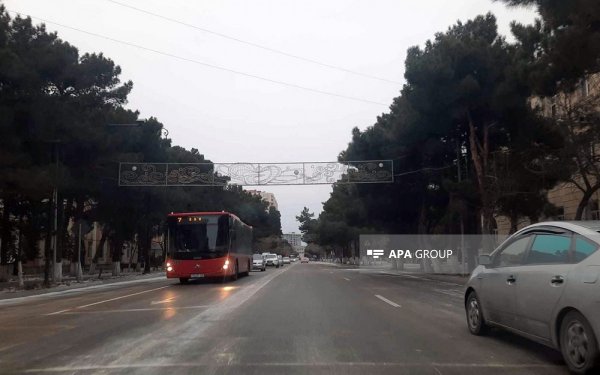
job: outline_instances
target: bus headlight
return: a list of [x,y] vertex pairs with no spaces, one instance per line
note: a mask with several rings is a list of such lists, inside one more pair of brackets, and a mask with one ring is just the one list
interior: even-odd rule
[[170,262],[167,262],[166,265],[167,267],[171,267],[172,266]]
[[224,271],[225,270],[228,269],[229,261],[230,260],[226,260],[223,266]]
[[169,272],[173,271],[173,266],[172,268],[169,264],[169,266],[167,266],[167,271]]

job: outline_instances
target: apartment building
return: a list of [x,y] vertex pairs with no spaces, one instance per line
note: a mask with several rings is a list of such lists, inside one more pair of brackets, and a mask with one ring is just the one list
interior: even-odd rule
[[[600,109],[600,72],[582,79],[577,88],[572,93],[562,93],[550,98],[535,97],[530,100],[531,105],[539,110],[543,116],[557,118],[564,116],[566,111],[570,111],[582,105],[596,106]],[[558,208],[557,214],[551,217],[544,217],[539,220],[574,220],[579,203],[584,193],[571,182],[562,182],[547,192],[548,201]],[[582,220],[600,220],[600,192],[595,192],[583,211]],[[497,229],[499,234],[508,234],[510,230],[510,221],[505,216],[496,216]],[[520,228],[530,224],[529,220],[524,217],[518,226]],[[591,151],[600,155],[600,144]]]
[[278,210],[278,204],[274,194],[273,193],[257,190],[247,190],[247,192],[251,194],[256,196],[260,196],[262,200],[268,203],[270,209],[272,207]]

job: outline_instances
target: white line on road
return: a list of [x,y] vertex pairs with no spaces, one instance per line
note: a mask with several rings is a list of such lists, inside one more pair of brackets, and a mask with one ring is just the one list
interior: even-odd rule
[[38,294],[27,296],[11,298],[0,300],[0,306],[5,305],[12,305],[27,301],[34,299],[47,298],[71,294],[76,294],[98,289],[113,289],[116,287],[120,287],[124,285],[134,284],[157,281],[160,280],[167,280],[165,276],[158,276],[160,277],[145,278],[107,283],[73,288],[51,292]]
[[400,307],[402,306],[380,295],[375,295],[375,297],[385,302],[394,307]]
[[164,311],[169,310],[169,311],[197,309],[209,308],[212,305],[199,305],[195,306],[187,306],[167,307],[145,308],[122,309],[110,310],[103,310],[81,311],[69,311],[63,312],[64,315],[83,314],[90,314],[111,313],[132,312],[155,311]]
[[[220,288],[220,301],[202,310],[188,310],[193,312],[186,320],[174,325],[162,324],[142,334],[124,338],[120,338],[105,344],[121,357],[114,362],[102,364],[119,366],[119,361],[124,358],[130,359],[147,358],[152,358],[158,353],[162,353],[167,346],[172,353],[182,353],[189,348],[189,342],[199,342],[203,340],[207,331],[219,322],[230,319],[230,314],[253,297],[259,291],[274,279],[283,273],[293,269],[293,267],[287,267],[270,272],[266,275],[261,277],[251,277],[249,282],[240,285],[239,289],[224,290],[230,286]],[[74,358],[74,363],[70,364],[75,366],[81,364],[78,360]]]
[[170,287],[172,285],[169,285],[161,287],[135,293],[117,297],[105,300],[92,303],[84,305],[69,309],[67,309],[51,313],[45,315],[49,316],[52,315],[56,315],[69,311],[76,309],[81,309],[92,306],[125,298],[150,292]]
[[350,281],[350,279],[345,277],[343,279],[347,281]]
[[168,303],[174,300],[175,298],[176,297],[171,297],[164,300],[157,301],[153,301],[152,300],[151,305],[162,304]]

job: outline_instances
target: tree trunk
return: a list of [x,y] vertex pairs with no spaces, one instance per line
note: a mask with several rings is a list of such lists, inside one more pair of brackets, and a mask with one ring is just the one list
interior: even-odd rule
[[9,248],[12,241],[11,236],[12,228],[12,224],[10,221],[10,213],[11,203],[10,199],[3,198],[2,203],[3,203],[2,218],[2,228],[0,248],[0,265],[8,265]]
[[509,218],[510,222],[510,227],[509,234],[512,234],[516,232],[518,228],[518,217],[516,214],[512,213]]
[[50,205],[50,211],[48,217],[47,228],[45,240],[44,245],[44,285],[48,288],[50,285],[51,261],[52,253],[51,255],[52,232],[53,219],[52,216],[52,205]]
[[590,200],[593,195],[598,189],[595,185],[594,187],[587,190],[583,192],[583,196],[579,202],[574,220],[582,220],[583,214],[585,209],[588,205]]
[[17,266],[18,282],[19,288],[23,289],[24,288],[24,284],[23,269],[21,260],[19,259],[17,262]]
[[111,245],[112,249],[111,254],[111,258],[113,266],[112,272],[113,276],[119,276],[120,274],[121,269],[120,264],[122,256],[122,251],[123,241],[119,240],[114,240],[116,241],[111,241]]
[[[78,261],[81,265],[81,261],[79,251],[79,247],[83,248],[79,242],[80,235],[79,234],[80,225],[79,224],[82,219],[84,206],[83,198],[79,197],[75,201],[76,206],[73,212],[73,220],[76,226],[73,228],[73,232],[75,235],[75,239],[77,239],[73,242],[77,245],[74,246],[73,256],[71,258],[72,262],[77,263]],[[82,242],[84,237],[81,236]]]
[[484,125],[483,132],[483,140],[481,143],[477,136],[477,129],[469,111],[467,111],[469,130],[469,145],[474,168],[475,169],[481,203],[481,234],[492,234],[492,229],[493,211],[489,194],[487,190],[486,178],[489,149],[489,125]]
[[99,259],[104,247],[105,243],[107,239],[107,233],[108,229],[105,225],[102,228],[102,233],[101,238],[97,246],[91,263],[89,272],[90,274],[94,274],[95,273],[95,269]]

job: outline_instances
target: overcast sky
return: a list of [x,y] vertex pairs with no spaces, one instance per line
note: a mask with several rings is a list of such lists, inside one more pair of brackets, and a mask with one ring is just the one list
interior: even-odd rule
[[[395,82],[382,81],[290,58],[120,6],[109,0],[0,0],[8,9],[181,57],[286,83],[364,100],[352,100],[303,90],[204,66],[132,47],[48,23],[48,29],[58,31],[60,37],[78,47],[81,52],[102,52],[122,67],[122,80],[133,80],[134,86],[128,106],[141,112],[140,118],[156,117],[165,125],[174,144],[197,149],[213,162],[269,162],[334,161],[350,140],[351,129],[356,126],[362,129],[374,123],[378,115],[385,111],[402,86],[406,51],[412,45],[422,45],[437,32],[445,30],[458,20],[464,21],[490,11],[497,16],[501,33],[509,36],[509,23],[514,20],[529,24],[535,16],[531,9],[510,9],[489,0],[198,0],[115,0],[122,3],[216,32],[306,58]],[[305,206],[318,213],[331,190],[331,186],[265,186],[260,189],[275,193],[282,216],[283,232],[298,231],[295,215]]]

